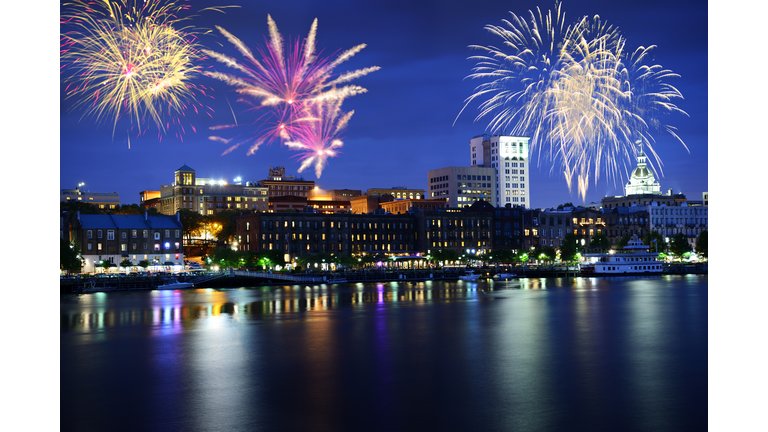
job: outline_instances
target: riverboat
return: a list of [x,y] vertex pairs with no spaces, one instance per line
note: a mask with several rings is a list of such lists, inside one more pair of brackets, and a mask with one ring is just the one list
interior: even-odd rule
[[159,285],[157,288],[159,290],[174,290],[181,289],[194,288],[194,284],[190,282],[179,282],[174,280],[170,282],[163,285]]
[[481,276],[479,275],[474,273],[474,271],[470,270],[463,275],[459,276],[460,281],[461,280],[468,281],[475,281]]
[[626,275],[658,275],[663,273],[663,263],[658,260],[658,253],[649,252],[649,246],[643,244],[642,240],[639,239],[634,235],[621,252],[615,253],[606,253],[586,254],[587,263],[581,265],[581,272],[582,276],[603,276]]

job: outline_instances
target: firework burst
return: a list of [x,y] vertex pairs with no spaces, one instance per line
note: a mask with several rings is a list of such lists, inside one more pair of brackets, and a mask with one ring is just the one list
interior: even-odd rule
[[[186,19],[178,16],[190,6],[169,1],[140,2],[100,0],[88,1],[79,0],[62,4],[60,46],[61,67],[66,85],[65,96],[73,100],[73,109],[82,109],[85,116],[93,116],[98,123],[108,118],[113,122],[113,133],[119,119],[127,116],[141,133],[144,123],[150,121],[156,124],[161,135],[167,132],[172,123],[177,125],[182,134],[185,130],[178,119],[189,110],[207,110],[196,98],[207,95],[205,87],[195,85],[191,82],[202,74],[197,62],[202,59],[194,29],[181,26]],[[221,8],[207,8],[214,11]]]
[[[248,155],[252,154],[263,144],[274,140],[291,141],[297,146],[296,136],[306,136],[308,129],[319,128],[318,124],[325,124],[331,120],[320,116],[336,113],[341,102],[346,98],[366,92],[364,88],[349,83],[355,79],[376,71],[379,67],[371,67],[335,75],[334,69],[364,48],[365,44],[358,45],[333,58],[320,56],[316,51],[317,18],[313,23],[306,39],[289,42],[285,45],[273,19],[268,15],[269,38],[265,46],[257,49],[258,59],[242,41],[222,28],[216,27],[236,48],[244,56],[245,62],[240,62],[226,55],[203,49],[208,56],[237,71],[238,75],[216,72],[204,73],[235,88],[240,97],[239,101],[250,105],[252,110],[257,112],[257,118],[249,126],[256,125],[257,133],[245,137],[225,138],[214,136],[209,139],[232,144],[224,151],[224,155],[244,144],[249,144]],[[217,126],[211,129],[217,130],[235,128],[237,124]],[[332,146],[327,149],[333,154]]]
[[673,103],[677,99],[683,99],[681,93],[663,80],[678,76],[658,66],[646,66],[644,62],[650,48],[640,48],[631,54],[626,53],[625,41],[618,30],[601,20],[599,16],[581,18],[568,26],[559,1],[553,12],[529,11],[528,20],[515,14],[501,26],[486,26],[487,30],[503,39],[502,48],[479,46],[470,46],[483,54],[469,58],[477,62],[468,78],[484,80],[467,100],[462,112],[471,101],[481,100],[477,120],[490,116],[488,127],[491,131],[510,130],[514,135],[529,135],[532,153],[552,161],[552,170],[560,167],[570,190],[576,184],[579,195],[584,199],[592,176],[596,183],[602,173],[615,180],[624,173],[639,149],[633,143],[639,139],[645,144],[658,163],[651,168],[660,170],[661,162],[653,148],[653,131],[669,132],[682,143],[672,127],[663,124],[662,117],[671,113],[686,114]]
[[341,99],[336,101],[319,104],[313,104],[308,107],[309,114],[318,120],[305,123],[294,131],[294,140],[285,142],[286,147],[301,152],[297,157],[303,162],[298,170],[299,173],[309,167],[314,165],[316,177],[320,178],[322,172],[327,164],[328,158],[337,156],[344,143],[338,138],[340,133],[344,130],[354,111],[344,113],[341,109]]

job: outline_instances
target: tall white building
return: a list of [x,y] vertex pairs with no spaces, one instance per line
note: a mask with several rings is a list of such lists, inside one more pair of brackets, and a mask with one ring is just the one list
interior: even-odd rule
[[474,137],[470,141],[471,167],[486,167],[493,168],[496,172],[495,189],[496,201],[491,203],[498,207],[502,207],[507,204],[524,206],[530,208],[530,197],[529,170],[528,166],[529,158],[529,143],[530,137],[524,137],[500,135],[489,135],[485,134]]

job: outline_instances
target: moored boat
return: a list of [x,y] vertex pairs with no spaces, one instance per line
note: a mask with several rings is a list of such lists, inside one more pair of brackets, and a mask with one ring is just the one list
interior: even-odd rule
[[170,282],[163,285],[160,285],[156,288],[159,290],[173,290],[190,288],[194,288],[194,284],[190,282],[178,282],[176,279]]
[[475,281],[481,276],[479,275],[474,273],[474,271],[470,270],[463,275],[459,276],[459,279],[466,281]]
[[663,263],[658,260],[658,253],[649,252],[649,246],[643,244],[642,240],[639,239],[634,235],[620,253],[606,253],[586,254],[587,263],[581,266],[581,272],[582,276],[601,276],[624,275],[655,275],[663,273]]
[[494,276],[495,279],[500,279],[504,280],[516,278],[516,275],[512,273],[503,272],[505,273],[498,273],[495,275]]

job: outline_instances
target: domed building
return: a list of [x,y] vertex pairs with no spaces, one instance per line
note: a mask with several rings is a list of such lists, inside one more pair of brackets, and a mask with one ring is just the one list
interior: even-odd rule
[[625,194],[629,195],[650,194],[661,195],[661,188],[660,183],[656,180],[652,170],[647,168],[646,159],[641,146],[640,153],[638,157],[637,156],[638,165],[633,171],[629,181],[625,187]]

